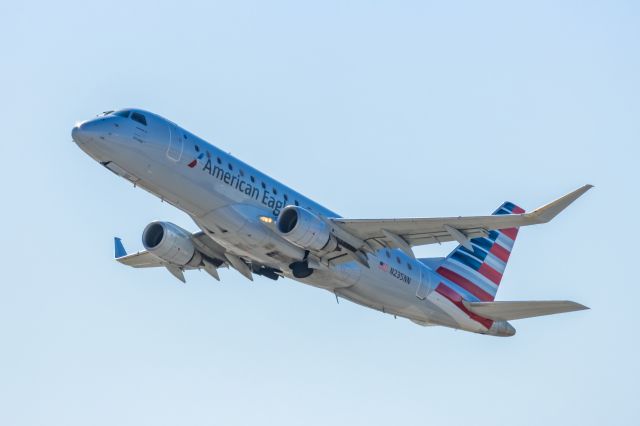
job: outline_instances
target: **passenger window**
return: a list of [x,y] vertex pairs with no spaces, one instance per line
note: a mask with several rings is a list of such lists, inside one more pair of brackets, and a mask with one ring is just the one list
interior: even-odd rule
[[128,118],[130,113],[130,111],[125,110],[123,111],[119,111],[114,113],[113,115],[119,116],[121,117]]
[[294,203],[296,206],[299,206],[299,204],[298,200],[295,200]]
[[198,145],[195,145],[195,148],[196,152],[200,152],[200,149]]
[[266,189],[266,185],[263,181],[261,184],[261,185],[263,189]]
[[147,122],[145,116],[139,113],[135,112],[134,111],[131,115],[131,119],[141,124],[146,126],[147,124]]
[[250,179],[252,183],[255,183],[255,177],[253,176],[251,176]]
[[220,158],[221,157],[217,157],[217,159],[216,159],[218,164],[221,164],[222,162]]
[[276,188],[272,188],[273,194],[276,195],[277,195],[277,191]]
[[228,166],[229,170],[233,170],[233,167],[231,163],[228,163]]

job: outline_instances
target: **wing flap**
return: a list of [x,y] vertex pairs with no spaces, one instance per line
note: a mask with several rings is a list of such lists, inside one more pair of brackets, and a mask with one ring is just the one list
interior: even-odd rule
[[466,302],[465,300],[464,304],[467,309],[476,314],[489,319],[497,321],[506,321],[532,317],[556,314],[589,309],[588,307],[572,301],[509,301],[487,302]]

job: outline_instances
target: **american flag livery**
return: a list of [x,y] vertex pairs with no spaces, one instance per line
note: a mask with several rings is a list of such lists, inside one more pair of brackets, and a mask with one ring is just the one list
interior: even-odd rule
[[[478,316],[467,310],[461,300],[486,302],[494,300],[518,232],[518,228],[505,229],[490,231],[487,237],[470,239],[474,251],[471,251],[460,245],[437,267],[436,272],[443,278],[437,287],[435,291],[464,311],[470,318],[478,322],[487,328],[491,327],[492,321]],[[493,215],[510,214],[520,214],[526,211],[510,202],[506,202],[495,211]]]

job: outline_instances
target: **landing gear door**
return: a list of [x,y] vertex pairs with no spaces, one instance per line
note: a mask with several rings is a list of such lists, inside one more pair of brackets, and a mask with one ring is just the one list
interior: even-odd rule
[[183,149],[183,144],[184,142],[182,133],[174,124],[169,124],[169,144],[167,152],[167,157],[174,161],[179,161],[181,157]]

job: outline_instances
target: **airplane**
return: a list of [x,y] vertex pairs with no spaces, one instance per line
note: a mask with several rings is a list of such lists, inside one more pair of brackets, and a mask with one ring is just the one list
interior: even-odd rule
[[[140,109],[129,108],[103,113],[92,119],[77,123],[72,130],[72,138],[79,148],[110,171],[187,213],[200,230],[193,233],[168,221],[152,221],[142,232],[143,250],[129,255],[119,237],[114,239],[116,261],[134,268],[164,268],[179,280],[185,282],[184,271],[203,270],[219,281],[219,267],[232,268],[251,281],[258,275],[274,280],[288,278],[332,292],[336,297],[426,326],[440,326],[493,336],[513,336],[516,331],[509,321],[532,317],[589,309],[579,303],[567,301],[495,301],[496,295],[520,227],[548,222],[593,186],[586,185],[528,213],[512,202],[504,202],[489,216],[383,219],[354,219],[342,217],[159,115]],[[445,257],[416,259],[412,247],[445,242],[458,242],[457,247]]]

